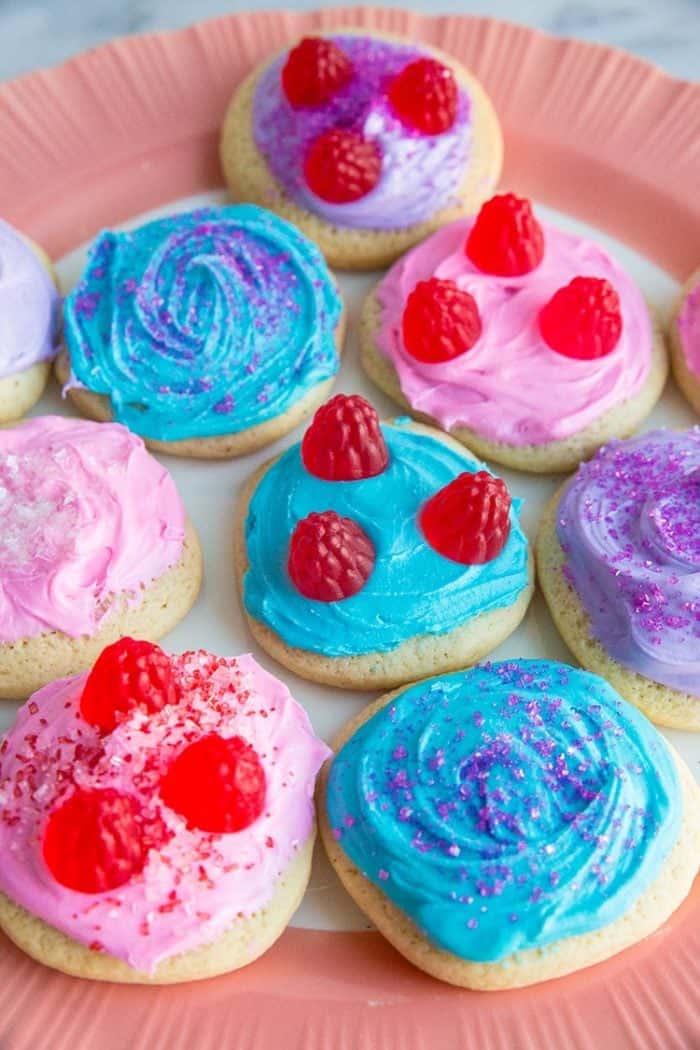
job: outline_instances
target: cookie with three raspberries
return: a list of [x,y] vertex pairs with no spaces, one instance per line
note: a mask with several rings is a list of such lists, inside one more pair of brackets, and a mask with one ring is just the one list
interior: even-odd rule
[[360,690],[387,688],[428,675],[467,666],[486,656],[517,627],[525,612],[532,593],[532,558],[520,524],[520,501],[512,497],[506,485],[449,436],[404,418],[381,423],[373,406],[359,395],[338,394],[319,409],[301,441],[258,469],[247,482],[238,507],[235,529],[235,568],[244,611],[253,637],[279,662],[309,680]]
[[418,420],[440,426],[481,457],[516,469],[545,473],[571,470],[611,439],[629,435],[643,422],[663,390],[669,366],[659,326],[634,282],[606,250],[588,238],[561,230],[540,220],[529,200],[505,192],[486,201],[476,215],[445,226],[396,262],[367,297],[360,323],[361,360],[366,373],[380,388]]
[[204,651],[171,655],[151,643],[126,637],[105,648],[89,673],[57,680],[31,696],[0,746],[0,797],[4,799],[0,824],[0,928],[26,953],[49,967],[80,977],[127,983],[161,984],[205,978],[235,970],[261,955],[284,930],[308,884],[315,833],[314,779],[329,750],[315,735],[306,714],[283,683],[262,669],[250,655],[226,659]]
[[478,80],[452,56],[399,37],[344,29],[304,38],[254,69],[233,94],[222,129],[220,147],[221,166],[234,199],[263,204],[299,227],[319,245],[330,264],[342,269],[371,269],[385,265],[445,223],[474,212],[497,183],[502,165],[502,135],[494,109]]

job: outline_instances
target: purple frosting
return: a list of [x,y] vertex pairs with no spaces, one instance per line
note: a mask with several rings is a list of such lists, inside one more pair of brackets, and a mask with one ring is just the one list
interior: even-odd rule
[[43,361],[49,360],[56,354],[60,304],[60,298],[49,272],[29,245],[12,226],[0,219],[0,379],[18,374]]
[[560,501],[556,531],[567,559],[564,571],[590,617],[593,634],[617,661],[650,679],[695,696],[700,696],[700,426],[681,434],[660,429],[625,442],[615,441],[601,449],[589,463],[583,463]]
[[[408,45],[360,36],[338,36],[332,38],[351,59],[354,72],[349,82],[324,106],[293,109],[282,91],[280,73],[288,55],[279,56],[263,73],[257,85],[253,106],[253,131],[257,147],[264,156],[271,171],[295,203],[336,225],[354,228],[397,229],[420,223],[441,209],[458,203],[460,188],[471,153],[470,100],[460,87],[457,116],[450,130],[435,136],[423,135],[406,127],[392,112],[386,98],[386,86],[412,60],[426,53]],[[378,182],[368,194],[354,202],[336,205],[322,200],[310,191],[303,177],[303,158],[312,141],[331,127],[350,128],[378,142],[382,155],[382,171]]]

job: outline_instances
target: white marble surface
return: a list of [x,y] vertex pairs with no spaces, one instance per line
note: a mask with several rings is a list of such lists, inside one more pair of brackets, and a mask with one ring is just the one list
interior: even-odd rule
[[[172,28],[227,12],[283,6],[294,9],[309,9],[334,5],[315,0],[289,0],[285,3],[257,3],[251,0],[69,0],[0,0],[0,80],[61,62],[72,55],[119,35]],[[465,0],[406,0],[401,6],[437,12],[479,13],[525,23],[559,35],[578,37],[620,47],[645,57],[676,76],[696,80],[700,75],[700,0],[649,0],[638,2],[624,0],[496,0],[484,4]]]

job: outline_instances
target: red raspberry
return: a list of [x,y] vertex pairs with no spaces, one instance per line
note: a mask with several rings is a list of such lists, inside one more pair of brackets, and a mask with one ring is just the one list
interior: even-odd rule
[[78,788],[70,798],[50,814],[43,838],[43,857],[52,875],[60,884],[83,893],[100,893],[115,889],[143,870],[149,849],[161,847],[169,836],[161,820],[147,821],[138,800],[112,789],[93,790]]
[[388,95],[392,107],[401,120],[410,127],[426,135],[435,135],[447,131],[454,123],[457,114],[458,92],[456,81],[450,69],[434,58],[420,58],[411,62],[397,75],[389,86]]
[[321,513],[312,513],[298,522],[290,542],[288,561],[288,571],[294,585],[308,599],[327,602],[345,599],[360,591],[373,571],[375,554],[372,542],[357,522],[329,510]]
[[463,473],[429,499],[420,511],[420,524],[427,542],[443,556],[463,564],[480,564],[494,559],[503,549],[510,531],[509,515],[511,499],[504,481],[485,471],[474,473]]
[[483,272],[499,276],[521,276],[534,270],[544,256],[544,237],[542,228],[533,214],[530,201],[509,193],[495,196],[483,204],[467,239],[465,251],[470,260]]
[[481,334],[481,321],[475,300],[468,292],[460,290],[454,282],[433,277],[417,284],[407,298],[402,321],[403,343],[408,353],[419,361],[430,363],[444,362],[461,355],[472,347]]
[[324,480],[335,481],[352,481],[375,476],[383,472],[388,463],[389,455],[375,408],[361,396],[338,394],[318,409],[303,438],[301,452],[304,465],[309,473]]
[[294,108],[306,106],[317,106],[329,101],[334,94],[347,83],[352,74],[352,64],[347,55],[331,40],[315,37],[305,37],[289,53],[281,75],[283,91],[287,99]]
[[164,803],[185,818],[189,826],[212,833],[230,833],[245,829],[261,815],[265,804],[266,782],[265,773],[257,753],[251,745],[238,736],[225,739],[214,732],[190,744],[177,757],[161,780],[160,795]]
[[85,720],[99,728],[102,735],[111,732],[122,718],[137,708],[150,713],[158,711],[167,704],[177,702],[177,692],[170,660],[160,647],[147,641],[139,641],[126,637],[105,648],[96,661],[86,681],[80,701],[80,711]]
[[623,328],[618,294],[606,279],[579,276],[557,291],[539,312],[539,327],[543,339],[553,350],[567,357],[579,359],[595,359],[609,354],[618,343]]
[[348,203],[363,197],[374,187],[380,177],[382,160],[378,145],[373,141],[365,138],[359,133],[339,128],[333,128],[320,134],[310,146],[304,161],[304,176],[311,191],[322,199],[331,203]]

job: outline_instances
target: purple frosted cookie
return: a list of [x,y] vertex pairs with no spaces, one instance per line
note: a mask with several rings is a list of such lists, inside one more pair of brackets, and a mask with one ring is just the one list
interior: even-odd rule
[[221,141],[221,165],[234,198],[265,205],[296,224],[318,244],[331,264],[345,269],[367,269],[387,264],[441,225],[476,210],[496,184],[501,171],[502,147],[500,127],[492,105],[477,80],[452,57],[407,40],[343,31],[322,37],[307,37],[254,70],[235,92],[225,119]]
[[612,441],[581,467],[549,505],[540,528],[537,551],[540,582],[556,624],[568,646],[585,667],[602,675],[626,698],[657,723],[671,727],[700,730],[700,426],[684,432],[657,430],[626,441]]

